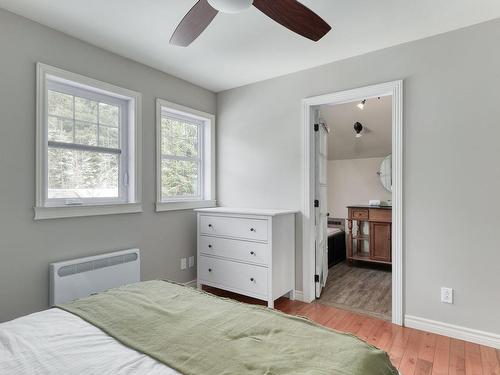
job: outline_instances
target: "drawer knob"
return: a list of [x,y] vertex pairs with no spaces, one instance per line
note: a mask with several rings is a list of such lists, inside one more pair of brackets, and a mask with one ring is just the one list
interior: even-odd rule
[[210,272],[212,272],[212,269],[210,268],[207,270]]
[[212,248],[212,245],[210,244],[209,243],[208,248]]
[[255,255],[255,252],[253,251],[250,252],[251,255]]
[[251,233],[252,232],[256,232],[256,230],[254,228],[250,228]]
[[212,228],[212,224],[208,224],[208,227],[211,228]]
[[254,278],[250,278],[251,283],[252,282],[255,282],[255,279]]

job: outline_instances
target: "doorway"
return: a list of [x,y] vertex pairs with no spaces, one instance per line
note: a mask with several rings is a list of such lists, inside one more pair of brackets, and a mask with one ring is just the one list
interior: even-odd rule
[[[317,148],[316,157],[316,169],[322,169],[323,163],[327,166],[326,170],[316,174],[316,182],[326,194],[318,195],[320,204],[316,211],[327,211],[327,225],[316,226],[316,231],[324,232],[326,226],[326,245],[323,249],[326,255],[323,260],[316,255],[316,262],[328,269],[324,284],[316,283],[316,303],[327,305],[391,321],[392,290],[391,285],[391,236],[392,184],[391,180],[392,124],[392,96],[381,96],[379,97],[339,104],[327,104],[319,106],[319,125],[328,129],[326,144],[326,156],[321,147]],[[317,139],[322,137],[322,133],[314,128]],[[321,246],[323,242],[316,241],[316,249]]]
[[[362,104],[380,97],[391,97],[391,115],[392,195],[392,208],[390,212],[382,211],[371,215],[378,218],[373,221],[372,233],[378,233],[377,238],[373,240],[380,244],[388,235],[390,258],[393,273],[390,275],[392,300],[391,314],[393,323],[403,325],[402,246],[402,126],[403,121],[402,112],[403,103],[402,80],[310,98],[304,99],[305,161],[305,193],[303,217],[304,230],[303,243],[303,299],[307,302],[311,302],[321,295],[322,290],[328,281],[328,267],[324,265],[328,261],[327,238],[328,216],[327,203],[321,210],[321,200],[325,200],[325,184],[326,178],[324,149],[326,145],[325,141],[328,136],[328,124],[321,120],[320,105],[339,105],[352,102],[358,102]],[[363,215],[368,215],[369,207],[365,208],[352,206],[348,219],[348,235],[351,245],[366,237],[362,230],[357,229],[353,232],[351,226],[357,226],[357,219],[368,222],[361,225],[371,225]],[[355,258],[352,249],[346,252],[351,261],[362,261],[363,259]],[[384,262],[380,252],[371,257],[380,264]],[[393,227],[389,230],[381,224],[390,219]],[[361,256],[359,244],[355,256]],[[377,249],[388,251],[378,244]]]

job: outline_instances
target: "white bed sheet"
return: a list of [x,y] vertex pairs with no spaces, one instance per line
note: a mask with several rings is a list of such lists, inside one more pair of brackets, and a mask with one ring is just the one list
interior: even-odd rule
[[327,235],[329,236],[342,232],[342,230],[338,228],[332,227],[327,227]]
[[0,374],[4,375],[41,374],[60,374],[71,375],[94,374],[140,374],[163,375],[180,375],[176,371],[144,354],[138,352],[123,345],[97,328],[74,315],[59,309],[54,308],[0,324]]

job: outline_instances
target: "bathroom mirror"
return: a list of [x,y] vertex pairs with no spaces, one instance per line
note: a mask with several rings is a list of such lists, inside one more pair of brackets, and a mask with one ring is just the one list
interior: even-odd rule
[[392,192],[392,155],[390,154],[386,157],[385,157],[381,163],[379,170],[377,173],[384,188],[390,192]]

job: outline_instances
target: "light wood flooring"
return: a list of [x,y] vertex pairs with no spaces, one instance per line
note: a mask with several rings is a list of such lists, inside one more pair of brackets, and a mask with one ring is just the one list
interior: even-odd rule
[[[275,308],[289,314],[304,316],[325,326],[344,332],[348,332],[377,347],[388,352],[394,366],[398,368],[402,375],[500,375],[500,350],[409,328],[401,327],[380,319],[316,303],[307,303],[281,298],[275,302]],[[236,299],[242,302],[258,304],[265,304],[264,302],[232,293],[210,288],[203,289],[220,296]]]
[[392,290],[392,278],[390,266],[382,265],[368,265],[360,263],[349,267],[346,262],[342,262],[329,269],[327,282],[322,292],[321,297],[315,302],[322,304],[359,313],[368,315],[386,320],[391,322]]

